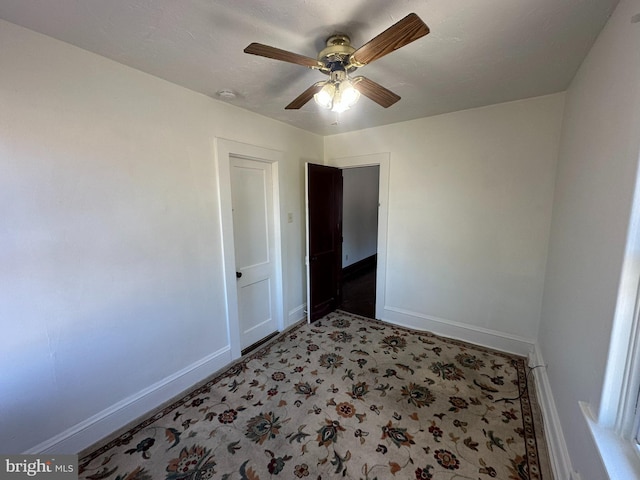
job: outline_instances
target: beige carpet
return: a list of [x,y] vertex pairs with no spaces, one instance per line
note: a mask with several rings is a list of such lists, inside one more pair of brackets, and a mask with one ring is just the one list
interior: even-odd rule
[[551,480],[548,457],[532,383],[527,389],[527,359],[341,312],[335,312],[311,325],[301,324],[275,338],[268,345],[238,361],[229,368],[121,434],[80,454],[80,479],[140,480],[259,479],[317,479],[340,478],[364,480],[403,479],[476,479]]

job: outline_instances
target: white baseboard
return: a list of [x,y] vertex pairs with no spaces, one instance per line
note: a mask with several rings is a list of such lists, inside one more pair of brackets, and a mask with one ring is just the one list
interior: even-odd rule
[[533,349],[536,341],[514,335],[430,316],[391,306],[385,306],[381,320],[414,329],[428,331],[442,336],[456,339],[498,350],[523,356],[527,356]]
[[[545,437],[548,445],[551,464],[555,479],[564,479],[579,480],[579,476],[573,470],[566,443],[551,389],[546,368],[537,368],[533,371],[533,375],[535,382],[536,392],[542,413]],[[534,366],[539,365],[546,365],[537,343],[530,355],[530,360]]]
[[303,304],[289,311],[288,316],[288,322],[285,328],[287,328],[302,320],[306,317],[306,304]]
[[189,388],[205,379],[228,364],[232,361],[230,348],[228,346],[219,350],[158,382],[115,404],[59,434],[29,449],[25,454],[76,454],[139,418],[150,411],[177,396]]

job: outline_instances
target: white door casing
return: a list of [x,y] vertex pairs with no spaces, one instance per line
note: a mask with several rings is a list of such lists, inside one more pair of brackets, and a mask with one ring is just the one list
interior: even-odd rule
[[[243,349],[271,332],[284,329],[283,310],[282,241],[281,237],[278,168],[283,156],[281,152],[229,140],[216,138],[215,145],[218,178],[220,217],[227,323],[227,332],[232,359],[239,358]],[[256,199],[260,198],[261,207],[234,217],[234,197],[236,208],[246,209],[253,205],[252,196]],[[257,240],[256,236],[263,238],[252,245],[251,239]],[[242,278],[236,278],[236,272],[242,272]],[[268,247],[260,246],[261,241],[268,243]],[[267,168],[255,168],[261,165]],[[251,188],[242,188],[248,184]]]

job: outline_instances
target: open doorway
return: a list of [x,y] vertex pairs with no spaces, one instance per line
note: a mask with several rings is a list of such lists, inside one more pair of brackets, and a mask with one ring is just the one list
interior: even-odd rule
[[[342,296],[342,265],[348,268],[350,263],[369,258],[368,262],[375,261],[375,275],[368,278],[375,283],[375,290],[368,289],[368,301],[374,302],[375,310],[373,314],[367,313],[368,317],[383,319],[385,304],[386,267],[387,244],[390,153],[377,153],[358,156],[329,159],[328,165],[307,164],[305,185],[307,232],[306,258],[307,272],[307,304],[308,322],[313,322],[334,309],[343,307]],[[347,251],[348,258],[343,257],[342,250],[342,220],[343,172],[356,168],[355,175],[358,180],[358,172],[366,172],[358,167],[373,167],[377,169],[378,185],[370,185],[366,190],[367,194],[377,191],[377,201],[372,194],[373,200],[368,205],[377,217],[377,226],[375,256],[363,254],[360,258]],[[316,183],[318,170],[321,178],[328,175],[335,180]],[[356,191],[363,191],[358,186]],[[322,258],[329,255],[330,259]]]
[[376,284],[378,232],[379,189],[380,165],[343,168],[343,205],[342,218],[343,222],[342,265],[342,301],[340,308],[348,312],[375,319],[376,309]]

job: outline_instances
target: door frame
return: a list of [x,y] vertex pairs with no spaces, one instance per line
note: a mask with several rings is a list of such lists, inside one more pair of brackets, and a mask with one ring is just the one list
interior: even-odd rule
[[255,161],[270,163],[272,168],[273,220],[275,248],[275,293],[276,303],[274,310],[278,332],[284,330],[284,305],[282,238],[280,217],[279,166],[284,157],[282,152],[222,138],[214,138],[215,159],[218,182],[218,197],[225,297],[225,304],[228,340],[232,360],[241,357],[241,350],[238,304],[238,294],[236,280],[236,270],[232,207],[231,174],[230,166],[232,157],[244,158]]
[[386,277],[387,251],[388,213],[389,189],[390,167],[390,153],[385,153],[369,154],[357,156],[328,159],[326,165],[337,167],[342,169],[371,166],[379,166],[379,198],[377,248],[376,287],[376,296],[375,317],[379,319],[383,318],[385,303]]

